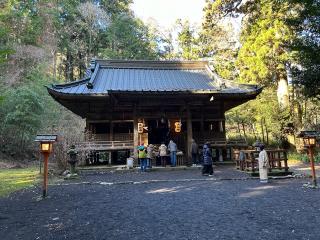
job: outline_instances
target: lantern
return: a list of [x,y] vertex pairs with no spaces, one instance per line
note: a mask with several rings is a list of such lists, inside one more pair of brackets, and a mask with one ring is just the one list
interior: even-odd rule
[[41,142],[40,145],[40,151],[43,153],[51,153],[52,151],[52,143],[50,142]]
[[176,121],[174,124],[175,129],[174,127],[174,129],[176,133],[180,133],[181,131],[181,125],[182,127],[181,121]]
[[305,148],[314,147],[316,146],[317,134],[317,132],[313,131],[301,131],[299,135],[299,137],[303,138],[303,143]]
[[138,125],[138,133],[141,134],[143,133],[144,125],[142,122],[139,122]]
[[315,169],[314,162],[314,147],[316,146],[316,142],[317,138],[320,134],[318,132],[314,131],[301,131],[298,136],[299,137],[303,139],[303,141],[304,147],[308,149],[309,156],[311,168],[313,183],[313,187],[315,187],[317,186],[317,182]]
[[44,158],[44,171],[43,190],[43,197],[44,199],[47,195],[47,191],[48,175],[48,160],[49,156],[52,151],[52,146],[54,141],[55,142],[57,139],[57,135],[51,135],[45,134],[47,135],[37,135],[35,140],[36,142],[40,142],[40,152],[43,154]]

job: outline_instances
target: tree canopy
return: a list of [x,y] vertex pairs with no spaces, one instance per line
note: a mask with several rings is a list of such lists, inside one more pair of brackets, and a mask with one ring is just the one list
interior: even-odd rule
[[258,99],[231,110],[227,115],[230,129],[235,128],[238,134],[248,139],[253,136],[267,141],[283,139],[288,132],[292,133],[306,125],[319,129],[320,67],[320,2],[316,0],[207,0],[203,12],[204,16],[201,28],[187,21],[177,20],[172,29],[162,29],[154,22],[145,23],[134,15],[130,8],[131,0],[107,0],[91,1],[75,0],[63,1],[5,0],[0,3],[0,109],[0,147],[8,152],[19,153],[22,149],[12,147],[31,140],[37,129],[52,129],[56,126],[63,126],[58,130],[66,134],[68,141],[73,141],[74,136],[69,136],[65,129],[81,125],[82,121],[69,112],[60,108],[47,94],[43,86],[53,82],[61,83],[82,78],[92,58],[118,59],[177,59],[186,60],[205,59],[209,60],[213,69],[224,78],[243,83],[256,83],[265,87],[264,91]]

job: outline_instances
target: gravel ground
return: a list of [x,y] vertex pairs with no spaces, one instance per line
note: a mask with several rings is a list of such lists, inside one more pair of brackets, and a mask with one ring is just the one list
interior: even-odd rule
[[[208,179],[208,176],[201,176],[201,168],[192,168],[189,170],[175,170],[169,167],[165,169],[161,169],[154,171],[150,172],[142,173],[137,169],[134,171],[105,171],[97,172],[87,171],[82,172],[80,181],[87,181],[92,182],[96,181],[117,182],[143,181],[154,180],[164,181],[189,179]],[[235,171],[233,166],[218,166],[214,168],[214,174],[213,179],[248,179],[248,174],[239,171]]]
[[[263,239],[283,239],[316,240],[320,239],[320,205],[319,200],[320,190],[306,189],[301,186],[307,179],[296,179],[274,180],[265,186],[254,179],[246,180],[230,169],[226,169],[224,174],[216,169],[215,177],[211,178],[200,176],[198,170],[142,173],[120,173],[86,174],[77,181],[70,181],[63,185],[53,185],[49,187],[49,198],[39,201],[40,188],[33,188],[15,193],[9,197],[0,199],[0,240],[31,239],[115,239],[119,240],[146,239],[250,239],[254,240]],[[105,184],[106,182],[121,183],[129,183],[128,181],[140,182],[140,184]],[[230,176],[239,180],[221,180],[230,178]],[[154,182],[150,180],[166,180],[161,182]],[[141,182],[145,180],[150,182]]]

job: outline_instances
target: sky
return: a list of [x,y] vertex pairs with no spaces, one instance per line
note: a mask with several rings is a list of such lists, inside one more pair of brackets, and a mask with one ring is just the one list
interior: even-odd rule
[[205,0],[134,0],[131,9],[135,12],[136,16],[140,18],[144,21],[148,21],[148,18],[152,18],[156,20],[160,26],[165,28],[169,28],[175,23],[176,19],[180,18],[184,20],[189,20],[190,23],[196,23],[200,24],[202,19],[203,12],[202,11],[205,5]]

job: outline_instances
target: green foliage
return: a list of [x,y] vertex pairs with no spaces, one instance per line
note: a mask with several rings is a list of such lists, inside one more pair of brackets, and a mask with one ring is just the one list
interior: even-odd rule
[[278,4],[277,1],[271,0],[264,1],[256,1],[256,10],[260,15],[253,14],[249,15],[241,35],[241,40],[242,44],[237,61],[237,65],[240,71],[240,82],[261,83],[265,85],[275,84],[280,78],[286,78],[286,64],[289,60],[290,56],[285,46],[293,39],[293,34],[290,30],[285,21],[286,16],[289,12],[290,8],[287,4]]
[[157,58],[157,51],[154,46],[153,41],[149,34],[149,30],[142,22],[142,21],[134,18],[129,15],[123,15],[115,16],[113,21],[110,25],[107,30],[101,38],[104,42],[104,47],[101,47],[101,50],[99,54],[100,57],[110,59],[153,59]]
[[259,95],[257,99],[239,106],[231,110],[226,113],[226,122],[228,131],[228,135],[234,135],[236,134],[245,138],[250,141],[258,139],[269,145],[272,145],[281,147],[285,139],[284,137],[285,133],[284,131],[291,121],[289,111],[281,110],[277,102],[277,98],[273,89],[265,89],[261,95]]
[[6,17],[6,13],[5,8],[2,8],[2,10],[0,10],[0,64],[6,61],[7,61],[9,55],[13,52],[11,48],[8,45],[8,36],[10,32],[10,31],[5,21],[4,21]]
[[220,76],[226,79],[235,79],[237,76],[237,72],[235,66],[235,62],[237,57],[238,47],[236,43],[237,42],[235,30],[231,24],[227,24],[224,20],[224,14],[222,10],[219,6],[224,2],[221,1],[207,1],[204,10],[204,19],[202,23],[202,27],[199,38],[200,52],[201,57],[210,58],[213,62],[215,70]]
[[197,42],[197,40],[195,36],[195,31],[192,27],[188,21],[186,21],[182,22],[181,19],[178,19],[176,24],[178,28],[178,42],[180,49],[179,54],[180,58],[188,60],[194,60],[199,58]]
[[58,44],[59,52],[64,56],[60,66],[63,70],[65,80],[73,80],[82,77],[85,71],[87,62],[91,57],[95,57],[119,59],[153,59],[158,58],[158,50],[155,41],[155,37],[151,35],[148,27],[143,24],[142,21],[134,17],[130,11],[129,6],[130,1],[126,0],[117,1],[109,0],[99,2],[100,4],[79,1],[74,0],[72,1],[59,1],[57,8],[55,26],[58,34]]
[[5,98],[2,109],[1,114],[1,121],[2,123],[1,128],[2,136],[4,147],[3,149],[7,149],[13,154],[17,151],[24,150],[26,142],[32,140],[36,131],[39,127],[42,119],[38,117],[43,113],[43,108],[40,96],[34,92],[31,88],[27,87],[20,87],[14,90],[10,90],[5,93]]
[[[320,12],[319,1],[311,0],[286,0],[282,1],[272,0],[243,1],[239,0],[208,0],[204,11],[205,15],[201,37],[203,45],[203,54],[212,58],[217,72],[226,78],[236,79],[243,83],[253,83],[265,86],[265,90],[270,94],[262,94],[256,104],[247,104],[233,110],[229,115],[229,122],[238,133],[244,135],[248,138],[252,136],[266,140],[271,137],[275,144],[280,145],[280,142],[286,142],[287,134],[291,134],[300,129],[304,124],[315,128],[319,128],[318,105],[316,101],[306,99],[303,94],[310,97],[319,97],[319,54],[315,54],[319,50],[319,22]],[[229,17],[238,16],[242,14],[241,34],[239,50],[226,43],[231,39],[223,24]],[[288,72],[293,74],[294,84],[287,89]],[[253,109],[255,117],[250,114],[246,114],[246,109]],[[219,46],[216,42],[224,42],[224,47]],[[278,93],[276,97],[274,93],[277,87]],[[276,104],[277,97],[281,109]],[[292,72],[288,71],[291,66]],[[260,101],[265,99],[265,103]]]
[[39,12],[39,8],[40,2],[31,0],[24,1],[4,0],[3,7],[0,11],[0,26],[2,25],[6,26],[9,30],[7,40],[20,43],[27,44],[32,44],[34,45],[39,44],[39,38],[42,32],[43,28],[43,19]]
[[[1,71],[8,73],[16,71],[19,76],[19,81],[7,83],[7,79],[1,76],[0,89],[1,93],[0,104],[0,149],[8,154],[15,155],[21,155],[32,150],[33,146],[31,143],[38,132],[59,132],[65,136],[64,143],[58,144],[56,155],[63,161],[67,146],[80,138],[83,129],[82,120],[63,108],[49,96],[44,86],[58,80],[50,78],[59,75],[61,80],[70,81],[81,77],[84,73],[91,57],[96,56],[106,58],[139,59],[155,59],[159,57],[159,52],[157,40],[158,36],[154,33],[140,20],[133,16],[129,7],[131,0],[105,0],[97,2],[76,0],[64,1],[38,1],[30,0],[24,1],[6,0],[1,2],[0,15],[0,62],[11,61],[1,66]],[[24,50],[31,55],[40,58],[43,63],[39,65],[37,61],[23,61]],[[17,55],[13,55],[13,49],[17,49]],[[11,68],[14,61],[15,69]]]
[[[302,155],[302,156],[300,160],[306,163],[310,163],[310,160],[307,154],[306,154]],[[318,154],[314,156],[314,162],[316,163],[320,163],[320,154]]]
[[8,88],[1,88],[4,93],[4,98],[0,110],[0,120],[2,123],[0,126],[0,140],[1,150],[13,155],[18,154],[20,155],[24,152],[32,148],[32,144],[29,142],[33,142],[35,135],[43,125],[45,121],[44,118],[45,114],[48,114],[48,107],[47,103],[53,102],[43,86],[53,79],[48,78],[44,71],[45,69],[43,65],[39,66],[29,70],[31,71],[23,78],[23,84],[14,88],[6,87]]
[[287,20],[289,25],[297,34],[295,39],[289,46],[294,53],[294,65],[292,66],[293,70],[293,77],[296,83],[303,86],[303,93],[308,97],[316,97],[320,100],[320,54],[315,54],[320,52],[320,43],[319,45],[320,31],[319,25],[320,23],[320,2],[316,0],[288,0],[289,3],[299,6],[299,10]]

